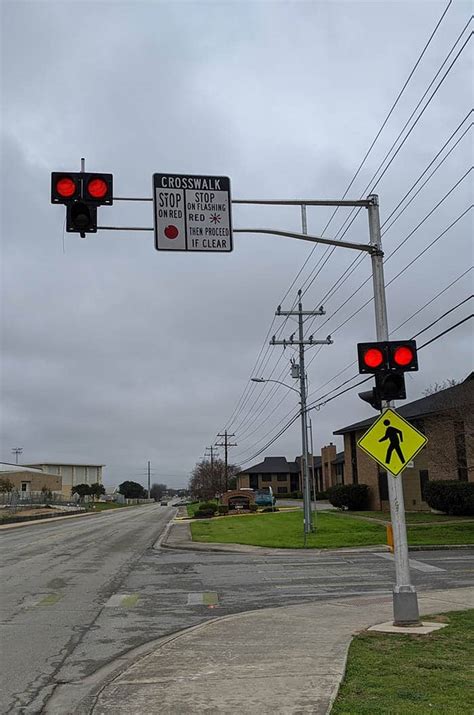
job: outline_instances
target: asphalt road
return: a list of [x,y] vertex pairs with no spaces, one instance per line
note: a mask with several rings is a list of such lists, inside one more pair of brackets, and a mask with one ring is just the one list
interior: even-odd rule
[[[152,545],[175,510],[167,507],[148,506],[47,525],[37,525],[1,533],[4,573],[1,589],[1,603],[4,628],[1,670],[5,683],[0,710],[7,713],[39,713],[57,683],[77,682],[132,648],[215,617],[254,609],[372,593],[391,594],[394,566],[388,553],[331,553],[320,555],[299,550],[286,555],[271,556],[166,550]],[[411,554],[413,581],[419,590],[472,586],[474,549],[416,552]]]
[[0,583],[1,643],[0,662],[1,676],[0,713],[40,713],[44,701],[52,691],[58,672],[89,631],[96,628],[95,622],[110,597],[119,590],[123,580],[135,566],[146,549],[151,546],[175,511],[170,508],[146,505],[105,512],[96,515],[28,526],[0,532],[2,577]]

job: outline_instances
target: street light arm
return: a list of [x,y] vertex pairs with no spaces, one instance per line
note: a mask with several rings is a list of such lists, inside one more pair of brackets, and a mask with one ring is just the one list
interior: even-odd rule
[[300,391],[294,387],[290,386],[283,382],[277,380],[260,378],[251,378],[251,381],[262,383],[271,382],[282,385],[291,390],[295,392],[300,396]]

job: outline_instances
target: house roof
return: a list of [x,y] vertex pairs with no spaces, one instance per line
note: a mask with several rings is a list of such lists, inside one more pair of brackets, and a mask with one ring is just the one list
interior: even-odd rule
[[32,467],[39,467],[43,465],[58,466],[78,466],[83,467],[81,466],[94,467],[103,467],[107,465],[101,464],[88,463],[72,462],[65,462],[57,461],[59,462],[45,460],[38,462],[32,463],[23,466]]
[[265,457],[263,462],[241,471],[240,474],[259,473],[259,474],[278,473],[299,473],[299,467],[296,462],[288,462],[285,457]]
[[43,470],[24,466],[16,464],[6,463],[0,463],[0,472],[5,473],[18,473],[22,472],[33,473],[44,474]]
[[[415,419],[428,415],[443,412],[455,408],[463,408],[474,405],[474,372],[472,372],[464,381],[458,384],[396,408],[398,413],[406,419]],[[378,415],[377,416],[369,418],[332,432],[336,435],[342,435],[349,432],[358,431],[368,427],[377,419]]]

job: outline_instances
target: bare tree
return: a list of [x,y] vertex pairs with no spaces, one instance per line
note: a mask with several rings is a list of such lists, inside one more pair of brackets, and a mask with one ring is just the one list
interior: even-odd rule
[[[226,483],[225,464],[223,460],[219,459],[214,459],[212,464],[208,460],[203,460],[197,463],[192,472],[189,482],[189,491],[193,497],[203,500],[211,499],[225,491],[227,487]],[[229,483],[238,472],[240,468],[235,465],[228,465],[227,470],[227,480]]]
[[462,381],[451,378],[447,378],[440,383],[436,382],[432,385],[428,386],[423,392],[423,396],[429,396],[436,393],[449,388],[453,387]]
[[166,484],[158,483],[153,483],[150,490],[150,496],[156,501],[160,501],[162,497],[168,490]]

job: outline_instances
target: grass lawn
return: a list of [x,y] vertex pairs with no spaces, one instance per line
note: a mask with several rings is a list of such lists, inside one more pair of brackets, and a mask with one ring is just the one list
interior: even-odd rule
[[[191,523],[192,540],[203,542],[235,543],[280,548],[303,548],[303,523],[301,511],[284,513],[231,516],[215,520],[204,520]],[[317,532],[308,536],[308,546],[312,548],[333,548],[378,545],[386,543],[386,530],[384,525],[348,516],[342,516],[329,512],[317,512]],[[408,540],[410,545],[474,544],[474,522],[454,524],[434,524],[426,526],[412,526],[408,528]]]
[[474,610],[460,612],[452,612],[438,616],[429,616],[429,620],[436,620],[449,623],[448,627],[427,636],[398,635],[374,633],[362,633],[354,638],[350,647],[346,674],[330,715],[358,715],[388,713],[395,715],[425,715],[429,713],[441,713],[445,715],[460,715],[474,712],[474,689],[472,685],[472,664],[474,656]]
[[[462,521],[469,520],[474,522],[474,516],[451,516],[444,514],[436,514],[429,512],[405,512],[406,524],[429,523],[441,523],[445,521]],[[390,512],[370,511],[355,511],[350,513],[351,515],[368,517],[385,521],[388,523],[391,521]],[[344,512],[344,515],[348,512]]]
[[[303,521],[301,512],[269,513],[268,514],[229,516],[221,519],[197,521],[191,524],[193,540],[207,542],[236,543],[271,547],[292,548],[303,548]],[[319,512],[317,516],[318,532],[308,535],[308,546],[315,548],[335,548],[345,546],[360,546],[385,544],[385,526],[348,517],[344,519],[332,514]]]

